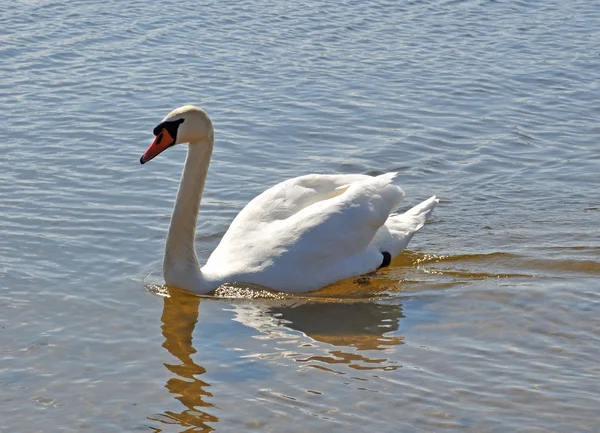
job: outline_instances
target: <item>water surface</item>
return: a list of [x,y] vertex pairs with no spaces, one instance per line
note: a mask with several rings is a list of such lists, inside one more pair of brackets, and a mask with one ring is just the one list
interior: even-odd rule
[[[386,2],[217,2],[194,5],[172,2],[0,1],[0,101],[4,122],[0,164],[0,424],[5,431],[290,431],[597,431],[600,384],[600,213],[600,98],[600,10],[594,2],[410,1]],[[186,102],[206,107],[216,125],[216,144],[196,235],[200,261],[206,260],[237,212],[255,195],[279,181],[306,173],[376,173],[399,171],[398,182],[408,194],[403,210],[436,193],[442,200],[433,217],[391,267],[367,278],[356,278],[308,296],[258,299],[200,298],[183,292],[159,290],[164,239],[185,153],[183,148],[173,149],[143,167],[137,161],[152,139],[152,129],[170,110]]]

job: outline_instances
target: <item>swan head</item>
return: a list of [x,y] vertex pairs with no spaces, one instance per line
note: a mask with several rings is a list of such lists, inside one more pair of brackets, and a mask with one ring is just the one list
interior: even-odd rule
[[143,164],[149,161],[167,149],[177,144],[186,143],[193,143],[208,142],[214,139],[214,131],[211,119],[205,111],[198,107],[191,105],[185,105],[172,111],[154,128],[153,132],[156,137],[154,141],[140,159],[140,163]]

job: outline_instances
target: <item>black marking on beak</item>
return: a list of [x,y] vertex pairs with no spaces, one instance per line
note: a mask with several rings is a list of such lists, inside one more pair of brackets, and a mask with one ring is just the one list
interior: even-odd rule
[[163,129],[166,129],[173,138],[176,139],[176,136],[179,125],[184,122],[185,119],[177,119],[179,120],[167,121],[162,122],[154,128],[153,133],[157,137]]

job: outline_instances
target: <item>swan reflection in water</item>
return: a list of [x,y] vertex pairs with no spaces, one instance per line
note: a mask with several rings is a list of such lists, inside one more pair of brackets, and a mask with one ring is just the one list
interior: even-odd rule
[[[170,290],[169,296],[164,296],[164,305],[161,329],[165,340],[162,346],[172,355],[179,360],[179,364],[164,363],[165,367],[174,374],[167,382],[165,386],[172,395],[185,406],[184,410],[178,413],[171,411],[149,418],[164,424],[178,424],[187,429],[183,431],[210,431],[215,430],[205,423],[218,423],[218,418],[203,410],[214,406],[205,399],[213,395],[205,389],[210,385],[197,377],[207,372],[205,368],[195,363],[191,356],[197,352],[192,343],[193,331],[198,319],[200,300],[199,296],[180,290]],[[155,429],[158,433],[163,430]]]
[[[396,300],[394,304],[381,302],[348,300],[286,298],[282,299],[228,300],[234,308],[234,320],[259,331],[261,340],[276,339],[293,339],[298,342],[296,350],[291,354],[284,355],[303,365],[333,372],[336,364],[340,368],[346,367],[358,370],[391,370],[401,367],[387,360],[384,350],[403,343],[403,337],[385,335],[399,329],[399,319],[403,317],[401,305]],[[160,423],[181,425],[187,431],[212,431],[214,424],[220,420],[210,412],[214,405],[210,402],[212,395],[208,390],[210,385],[201,379],[206,369],[194,361],[193,356],[196,352],[192,342],[193,331],[197,322],[201,302],[208,302],[197,295],[177,289],[170,289],[164,299],[164,310],[162,316],[163,347],[180,362],[176,364],[163,363],[172,375],[165,387],[185,408],[181,412],[167,411],[149,418]],[[382,356],[368,357],[373,353],[366,351],[379,351]],[[260,344],[261,356],[269,348]],[[265,355],[264,359],[271,359],[271,355]]]

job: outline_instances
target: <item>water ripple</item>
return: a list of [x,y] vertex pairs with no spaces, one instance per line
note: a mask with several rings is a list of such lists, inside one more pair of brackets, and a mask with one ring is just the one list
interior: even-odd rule
[[[208,2],[187,7],[173,1],[143,2],[30,0],[11,3],[0,0],[0,92],[5,124],[0,177],[0,268],[1,348],[0,394],[7,410],[2,425],[9,431],[44,430],[51,423],[61,430],[247,430],[407,431],[453,429],[484,430],[597,430],[599,333],[597,279],[600,269],[597,191],[600,159],[598,85],[600,14],[595,2],[459,0],[349,2]],[[187,102],[206,107],[216,125],[216,145],[198,226],[197,245],[200,258],[205,261],[241,207],[269,185],[306,172],[375,174],[395,170],[408,197],[401,211],[434,193],[443,199],[432,220],[390,268],[335,285],[314,294],[292,298],[233,285],[212,297],[200,298],[163,290],[160,266],[165,235],[185,153],[180,147],[142,168],[137,160],[152,138],[151,129],[169,110]]]

